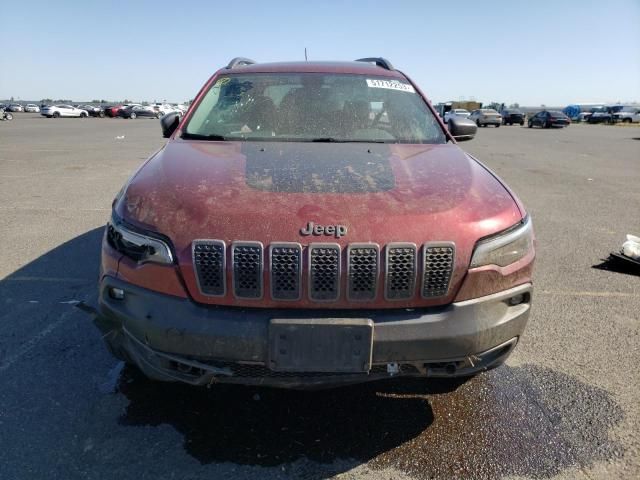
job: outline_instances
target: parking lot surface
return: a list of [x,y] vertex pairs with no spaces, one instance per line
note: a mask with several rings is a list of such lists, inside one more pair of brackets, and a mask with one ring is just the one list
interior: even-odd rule
[[640,276],[604,260],[610,251],[618,250],[627,233],[640,234],[640,128],[576,125],[558,131],[512,127],[479,129],[475,140],[460,145],[489,166],[515,190],[533,216],[538,245],[533,308],[526,334],[505,366],[466,381],[397,380],[317,392],[302,392],[214,385],[209,389],[150,382],[109,356],[94,325],[100,241],[114,195],[142,161],[164,144],[157,120],[93,119],[47,119],[31,114],[16,114],[14,122],[0,122],[0,243],[3,247],[0,279],[0,479],[70,479],[331,478],[638,478],[640,474],[640,350]]

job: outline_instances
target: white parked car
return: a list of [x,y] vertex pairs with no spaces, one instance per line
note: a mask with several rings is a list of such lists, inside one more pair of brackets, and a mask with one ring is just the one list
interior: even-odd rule
[[447,123],[453,117],[460,117],[467,118],[470,116],[470,112],[465,109],[453,109],[446,112],[445,111],[444,118],[444,122]]
[[73,106],[69,105],[56,105],[44,107],[41,111],[40,114],[49,118],[70,117],[76,117],[85,118],[89,116],[87,110],[77,108]]
[[34,113],[38,113],[40,112],[40,108],[37,105],[33,104],[28,104],[24,107],[24,111],[27,112]]
[[471,112],[469,118],[475,122],[479,127],[481,126],[494,125],[497,129],[502,123],[502,117],[496,110],[492,109],[478,109]]
[[155,111],[161,113],[159,114],[164,115],[176,111],[175,107],[169,104],[165,104],[157,103],[152,106]]
[[183,115],[185,114],[188,109],[188,107],[182,104],[178,104],[173,106],[174,111],[182,114]]

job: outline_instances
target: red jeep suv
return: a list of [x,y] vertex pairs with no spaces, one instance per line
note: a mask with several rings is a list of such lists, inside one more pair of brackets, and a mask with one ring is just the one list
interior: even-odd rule
[[476,126],[466,118],[455,118],[447,130],[418,86],[383,58],[367,58],[352,62],[258,63],[238,57],[211,77],[184,116],[172,113],[160,120],[167,144],[144,163],[116,196],[102,246],[98,322],[110,351],[154,379],[204,385],[216,382],[255,384],[295,388],[330,386],[398,376],[449,377],[471,375],[503,363],[515,346],[526,325],[531,303],[534,250],[532,223],[522,204],[497,176],[455,143],[475,136]]

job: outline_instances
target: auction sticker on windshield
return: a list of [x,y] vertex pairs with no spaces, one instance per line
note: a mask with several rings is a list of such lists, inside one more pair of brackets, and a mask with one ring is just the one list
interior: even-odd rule
[[381,88],[390,89],[408,92],[415,93],[415,91],[412,85],[392,80],[368,79],[366,80],[368,87],[375,88]]

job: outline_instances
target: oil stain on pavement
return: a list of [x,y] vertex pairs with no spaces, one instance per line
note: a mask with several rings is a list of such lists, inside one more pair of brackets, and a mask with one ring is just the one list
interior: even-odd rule
[[623,412],[606,391],[583,383],[571,376],[538,366],[527,365],[520,367],[504,366],[469,380],[447,380],[401,379],[322,391],[290,391],[273,389],[216,385],[209,389],[148,381],[132,368],[125,368],[118,389],[130,400],[120,424],[132,426],[171,425],[184,436],[185,451],[201,463],[228,462],[245,465],[280,466],[303,458],[322,463],[330,463],[342,459],[351,459],[374,468],[395,468],[418,478],[499,478],[515,475],[549,478],[571,467],[585,468],[597,462],[621,456],[624,449],[609,437],[609,430],[623,420]]

